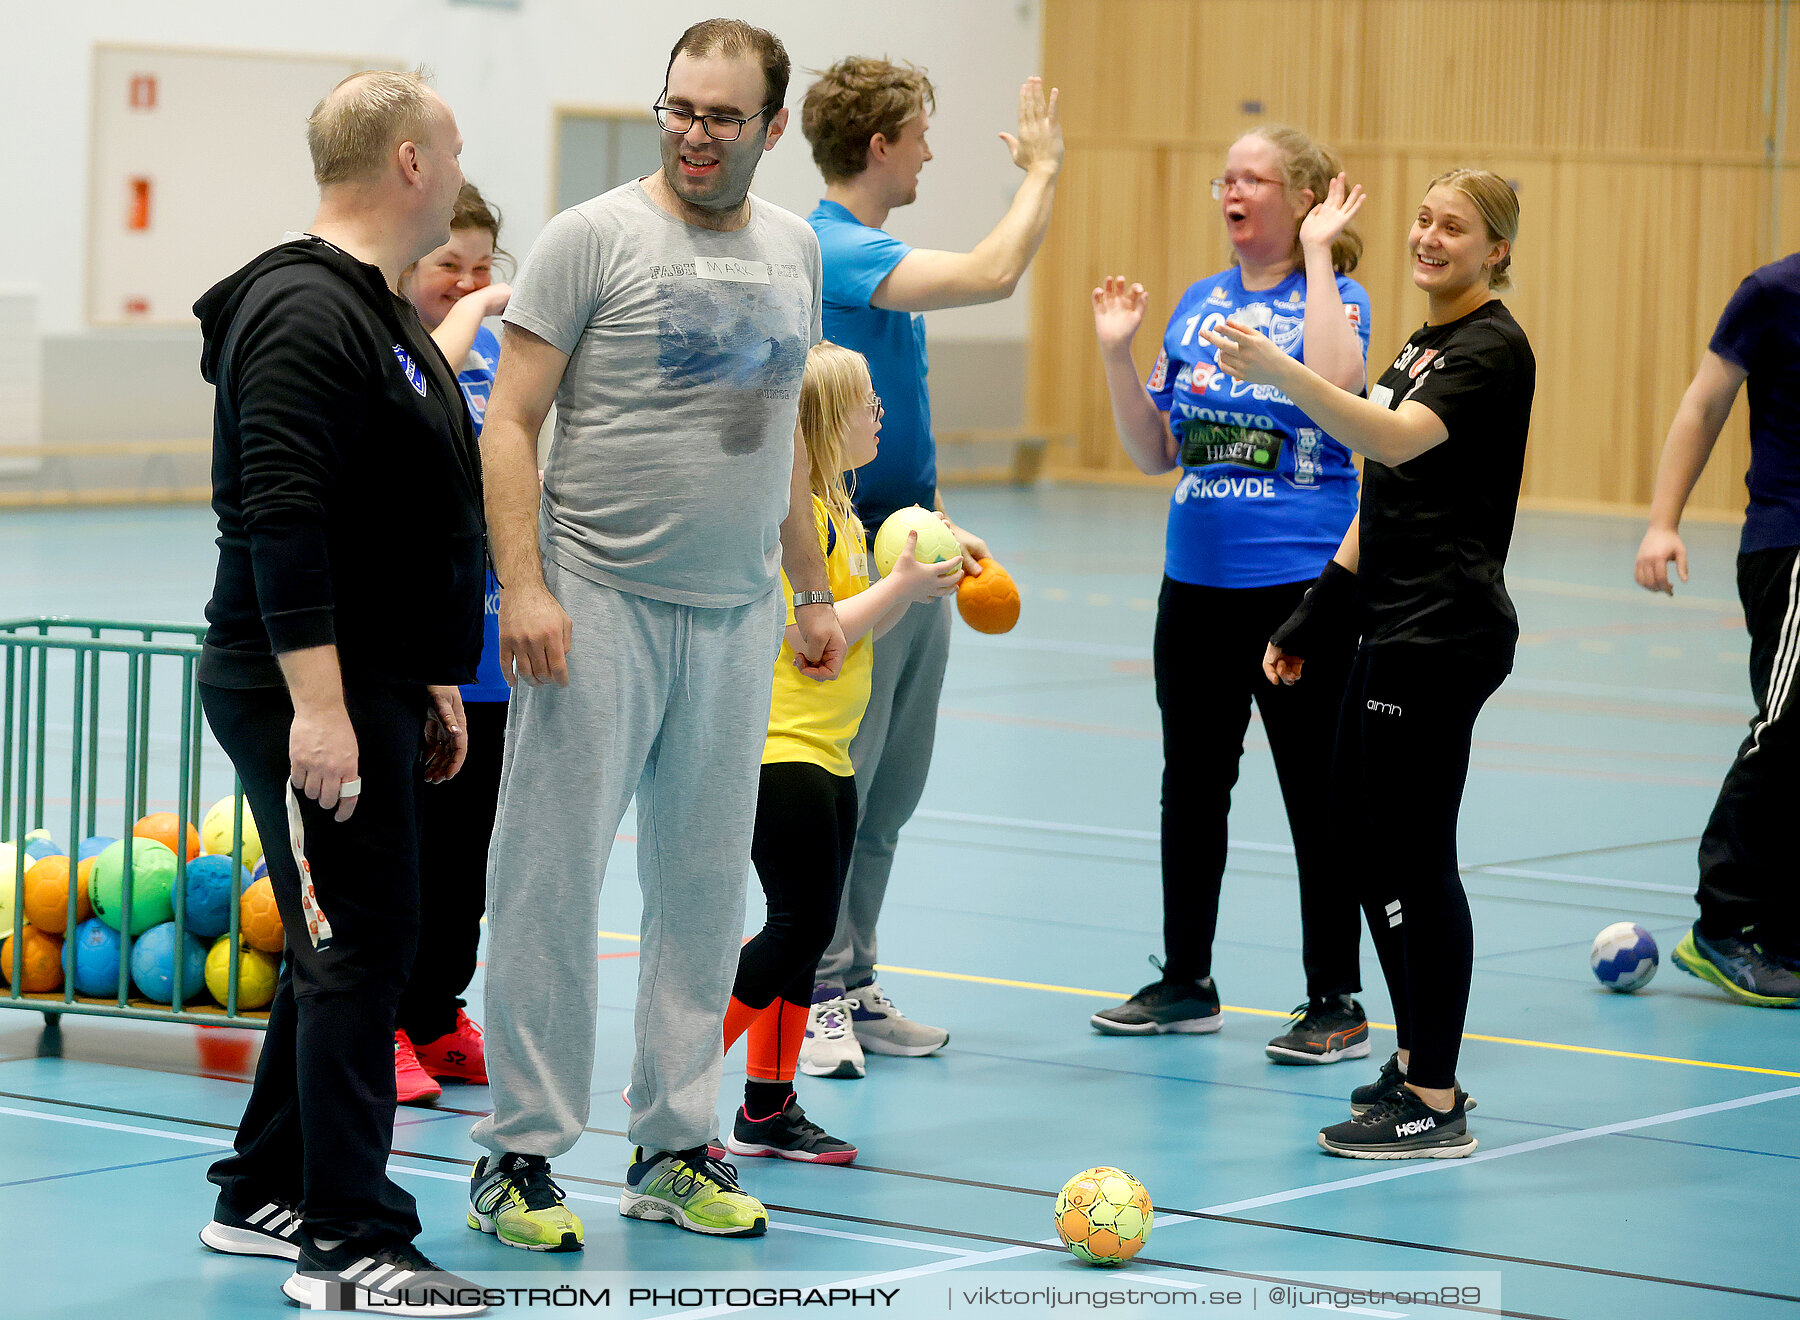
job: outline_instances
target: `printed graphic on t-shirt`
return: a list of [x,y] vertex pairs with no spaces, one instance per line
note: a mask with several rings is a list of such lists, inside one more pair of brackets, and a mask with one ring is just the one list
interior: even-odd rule
[[418,366],[408,352],[399,344],[395,344],[392,349],[402,368],[404,374],[414,390],[423,398],[427,393],[427,384],[423,370]]
[[1181,434],[1180,464],[1185,467],[1205,467],[1227,465],[1262,472],[1275,472],[1279,467],[1285,438],[1279,431],[1251,426],[1226,424],[1195,417],[1179,422]]
[[768,417],[778,406],[797,397],[810,341],[810,304],[801,269],[792,263],[730,262],[709,258],[652,266],[658,306],[658,364],[660,384],[670,387],[717,386],[737,393],[739,403],[730,411],[731,425],[719,437],[721,449],[730,456],[759,451],[769,437]]

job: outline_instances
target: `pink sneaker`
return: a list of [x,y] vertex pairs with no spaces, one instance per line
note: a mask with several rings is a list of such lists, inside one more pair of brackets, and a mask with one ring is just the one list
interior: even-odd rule
[[394,1038],[394,1061],[397,1101],[401,1104],[431,1104],[441,1096],[441,1088],[421,1066],[413,1045],[405,1032],[397,1029]]
[[481,1085],[488,1084],[482,1029],[459,1007],[453,1030],[435,1040],[416,1047],[421,1067],[434,1078],[461,1081]]

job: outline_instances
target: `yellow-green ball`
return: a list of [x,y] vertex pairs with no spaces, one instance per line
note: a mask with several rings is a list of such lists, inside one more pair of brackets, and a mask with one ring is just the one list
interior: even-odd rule
[[[233,849],[233,834],[234,798],[226,797],[215,803],[204,816],[201,831],[202,851],[229,856]],[[243,810],[243,841],[241,863],[246,869],[254,869],[263,854],[264,848],[257,824],[246,800]]]
[[1070,1252],[1085,1263],[1101,1266],[1120,1266],[1137,1254],[1149,1237],[1154,1219],[1149,1195],[1140,1183],[1122,1170],[1105,1166],[1086,1170],[1072,1177],[1059,1192],[1055,1205],[1055,1221],[1058,1235]]
[[935,513],[916,505],[895,512],[886,519],[877,533],[873,549],[875,564],[882,578],[889,575],[906,545],[908,533],[916,530],[919,534],[914,553],[916,559],[923,564],[939,563],[960,556],[961,549],[945,522]]
[[[269,954],[248,947],[240,949],[239,974],[237,1007],[240,1011],[259,1009],[268,1005],[274,997],[279,974],[279,959]],[[214,943],[206,958],[205,979],[208,990],[222,1006],[227,1001],[230,960],[230,936],[222,936]]]

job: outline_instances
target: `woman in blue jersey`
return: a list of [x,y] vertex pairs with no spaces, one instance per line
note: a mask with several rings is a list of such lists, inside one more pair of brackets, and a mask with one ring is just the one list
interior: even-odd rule
[[1368,294],[1350,277],[1363,245],[1348,223],[1361,199],[1361,187],[1348,192],[1336,155],[1294,128],[1265,126],[1234,142],[1212,187],[1235,256],[1231,266],[1190,286],[1173,311],[1146,389],[1132,360],[1131,345],[1149,304],[1143,287],[1112,277],[1092,293],[1097,332],[1118,436],[1134,464],[1149,475],[1183,469],[1171,501],[1154,645],[1155,684],[1163,726],[1162,869],[1165,953],[1160,979],[1090,1021],[1108,1035],[1217,1032],[1223,1020],[1211,962],[1227,848],[1227,816],[1253,700],[1273,754],[1298,865],[1307,1000],[1267,1050],[1275,1062],[1324,1064],[1369,1054],[1367,1019],[1352,995],[1360,989],[1358,900],[1327,849],[1327,794],[1336,717],[1351,656],[1349,640],[1314,660],[1315,690],[1270,687],[1259,668],[1269,634],[1289,616],[1356,516],[1358,484],[1348,451],[1277,390],[1235,382],[1217,368],[1214,346],[1202,335],[1230,317],[1260,326],[1285,351],[1342,389],[1363,391],[1370,318]]
[[[490,569],[482,656],[476,682],[461,688],[469,734],[469,754],[462,774],[423,792],[420,823],[421,923],[418,956],[398,1010],[395,1049],[396,1092],[400,1103],[428,1103],[441,1095],[440,1079],[487,1083],[481,1030],[466,1014],[461,996],[474,974],[485,895],[486,858],[497,802],[509,688],[499,669],[497,628],[498,586]],[[499,356],[498,340],[482,320],[500,314],[509,302],[509,286],[492,282],[501,218],[471,183],[459,192],[448,242],[423,258],[403,275],[403,288],[457,378],[479,435]]]

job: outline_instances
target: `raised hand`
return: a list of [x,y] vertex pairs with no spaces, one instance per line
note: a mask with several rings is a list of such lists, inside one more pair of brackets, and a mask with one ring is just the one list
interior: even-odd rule
[[1003,132],[998,135],[1007,146],[1016,165],[1022,169],[1044,168],[1054,172],[1060,170],[1064,154],[1064,146],[1058,111],[1059,89],[1051,88],[1046,99],[1042,78],[1034,75],[1026,80],[1020,89],[1018,136]]
[[1360,184],[1346,190],[1346,175],[1341,172],[1330,181],[1326,198],[1312,209],[1300,225],[1299,238],[1304,248],[1327,248],[1345,230],[1367,197]]
[[1092,296],[1097,338],[1103,350],[1128,349],[1144,318],[1148,302],[1147,294],[1141,284],[1133,283],[1128,286],[1123,276],[1107,276],[1101,287],[1093,289]]
[[1218,367],[1233,378],[1253,384],[1280,386],[1284,372],[1296,366],[1296,362],[1260,332],[1228,319],[1214,332],[1203,328],[1197,333],[1218,350],[1216,359]]

